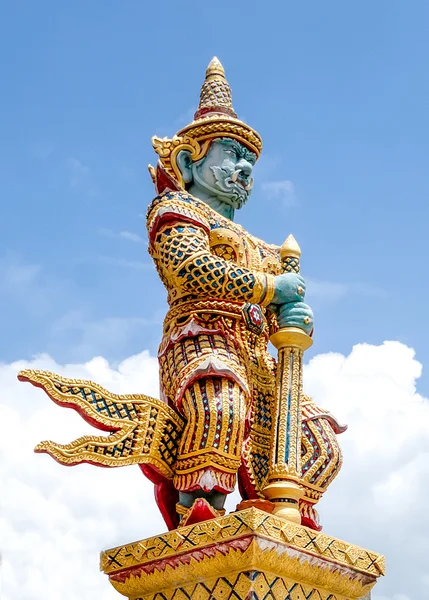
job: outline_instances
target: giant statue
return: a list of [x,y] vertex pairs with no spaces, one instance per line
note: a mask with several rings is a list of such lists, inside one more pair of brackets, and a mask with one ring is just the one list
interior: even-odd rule
[[[156,500],[169,529],[223,515],[226,496],[238,486],[242,501],[240,508],[252,506],[281,513],[314,529],[321,529],[314,506],[341,468],[341,452],[335,435],[346,429],[302,391],[302,355],[312,342],[313,312],[305,302],[306,284],[299,272],[300,248],[291,236],[281,248],[256,238],[235,222],[236,213],[248,203],[253,185],[253,169],[263,147],[259,134],[238,118],[232,106],[231,91],[221,64],[215,57],[208,66],[194,120],[171,138],[153,138],[153,146],[159,158],[157,166],[149,168],[157,193],[147,210],[148,249],[167,293],[169,306],[158,352],[161,396],[159,400],[142,395],[117,396],[90,382],[68,379],[43,371],[22,371],[18,377],[44,389],[57,404],[73,408],[98,429],[109,432],[109,436],[86,436],[66,445],[43,441],[35,450],[48,453],[63,464],[89,463],[110,467],[138,464],[145,475],[154,483]],[[279,351],[277,361],[267,350],[270,337]]]

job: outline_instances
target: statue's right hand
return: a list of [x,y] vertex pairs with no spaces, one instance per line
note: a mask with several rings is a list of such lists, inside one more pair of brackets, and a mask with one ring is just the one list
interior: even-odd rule
[[296,273],[285,273],[275,277],[274,283],[275,289],[274,296],[270,304],[279,305],[294,302],[301,302],[304,300],[306,287],[305,281],[301,275]]

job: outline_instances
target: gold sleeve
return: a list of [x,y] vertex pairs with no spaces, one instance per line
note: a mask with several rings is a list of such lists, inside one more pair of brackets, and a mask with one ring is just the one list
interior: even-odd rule
[[[168,291],[172,300],[188,295],[257,303],[265,306],[269,304],[274,294],[274,276],[264,273],[255,273],[234,263],[223,259],[211,253],[209,239],[209,226],[202,213],[193,209],[189,204],[184,207],[178,202],[176,207],[170,199],[168,203],[159,203],[158,210],[151,214],[148,225],[150,243],[149,249],[161,279]],[[167,215],[164,219],[159,216]]]

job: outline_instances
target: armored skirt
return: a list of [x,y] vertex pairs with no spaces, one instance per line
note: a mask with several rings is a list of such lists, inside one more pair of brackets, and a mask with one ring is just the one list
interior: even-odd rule
[[213,490],[228,493],[234,489],[237,473],[241,464],[244,441],[252,426],[257,426],[252,417],[252,409],[255,399],[265,406],[266,420],[259,434],[264,437],[263,444],[265,449],[269,449],[269,431],[270,405],[272,397],[275,363],[266,350],[268,339],[266,331],[257,334],[249,331],[242,313],[242,303],[226,302],[216,306],[216,301],[186,302],[170,310],[166,319],[166,334],[159,353],[159,358],[162,386],[166,399],[176,407],[186,419],[187,424],[180,443],[175,470],[174,486],[181,491],[192,491],[200,488],[208,492]]

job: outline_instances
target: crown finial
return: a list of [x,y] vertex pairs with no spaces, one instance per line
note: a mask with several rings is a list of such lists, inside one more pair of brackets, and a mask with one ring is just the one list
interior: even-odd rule
[[233,108],[231,90],[225,75],[224,69],[221,63],[217,57],[213,57],[206,70],[205,79],[204,83],[201,89],[199,106],[193,118],[197,119],[219,114],[228,115],[229,117],[238,118]]
[[281,247],[280,252],[281,258],[283,259],[287,257],[291,257],[295,258],[299,260],[301,255],[301,250],[296,240],[292,234],[290,234],[285,241]]
[[217,57],[216,56],[211,59],[211,60],[206,70],[206,79],[213,76],[218,75],[222,77],[226,80],[225,73],[223,66]]

